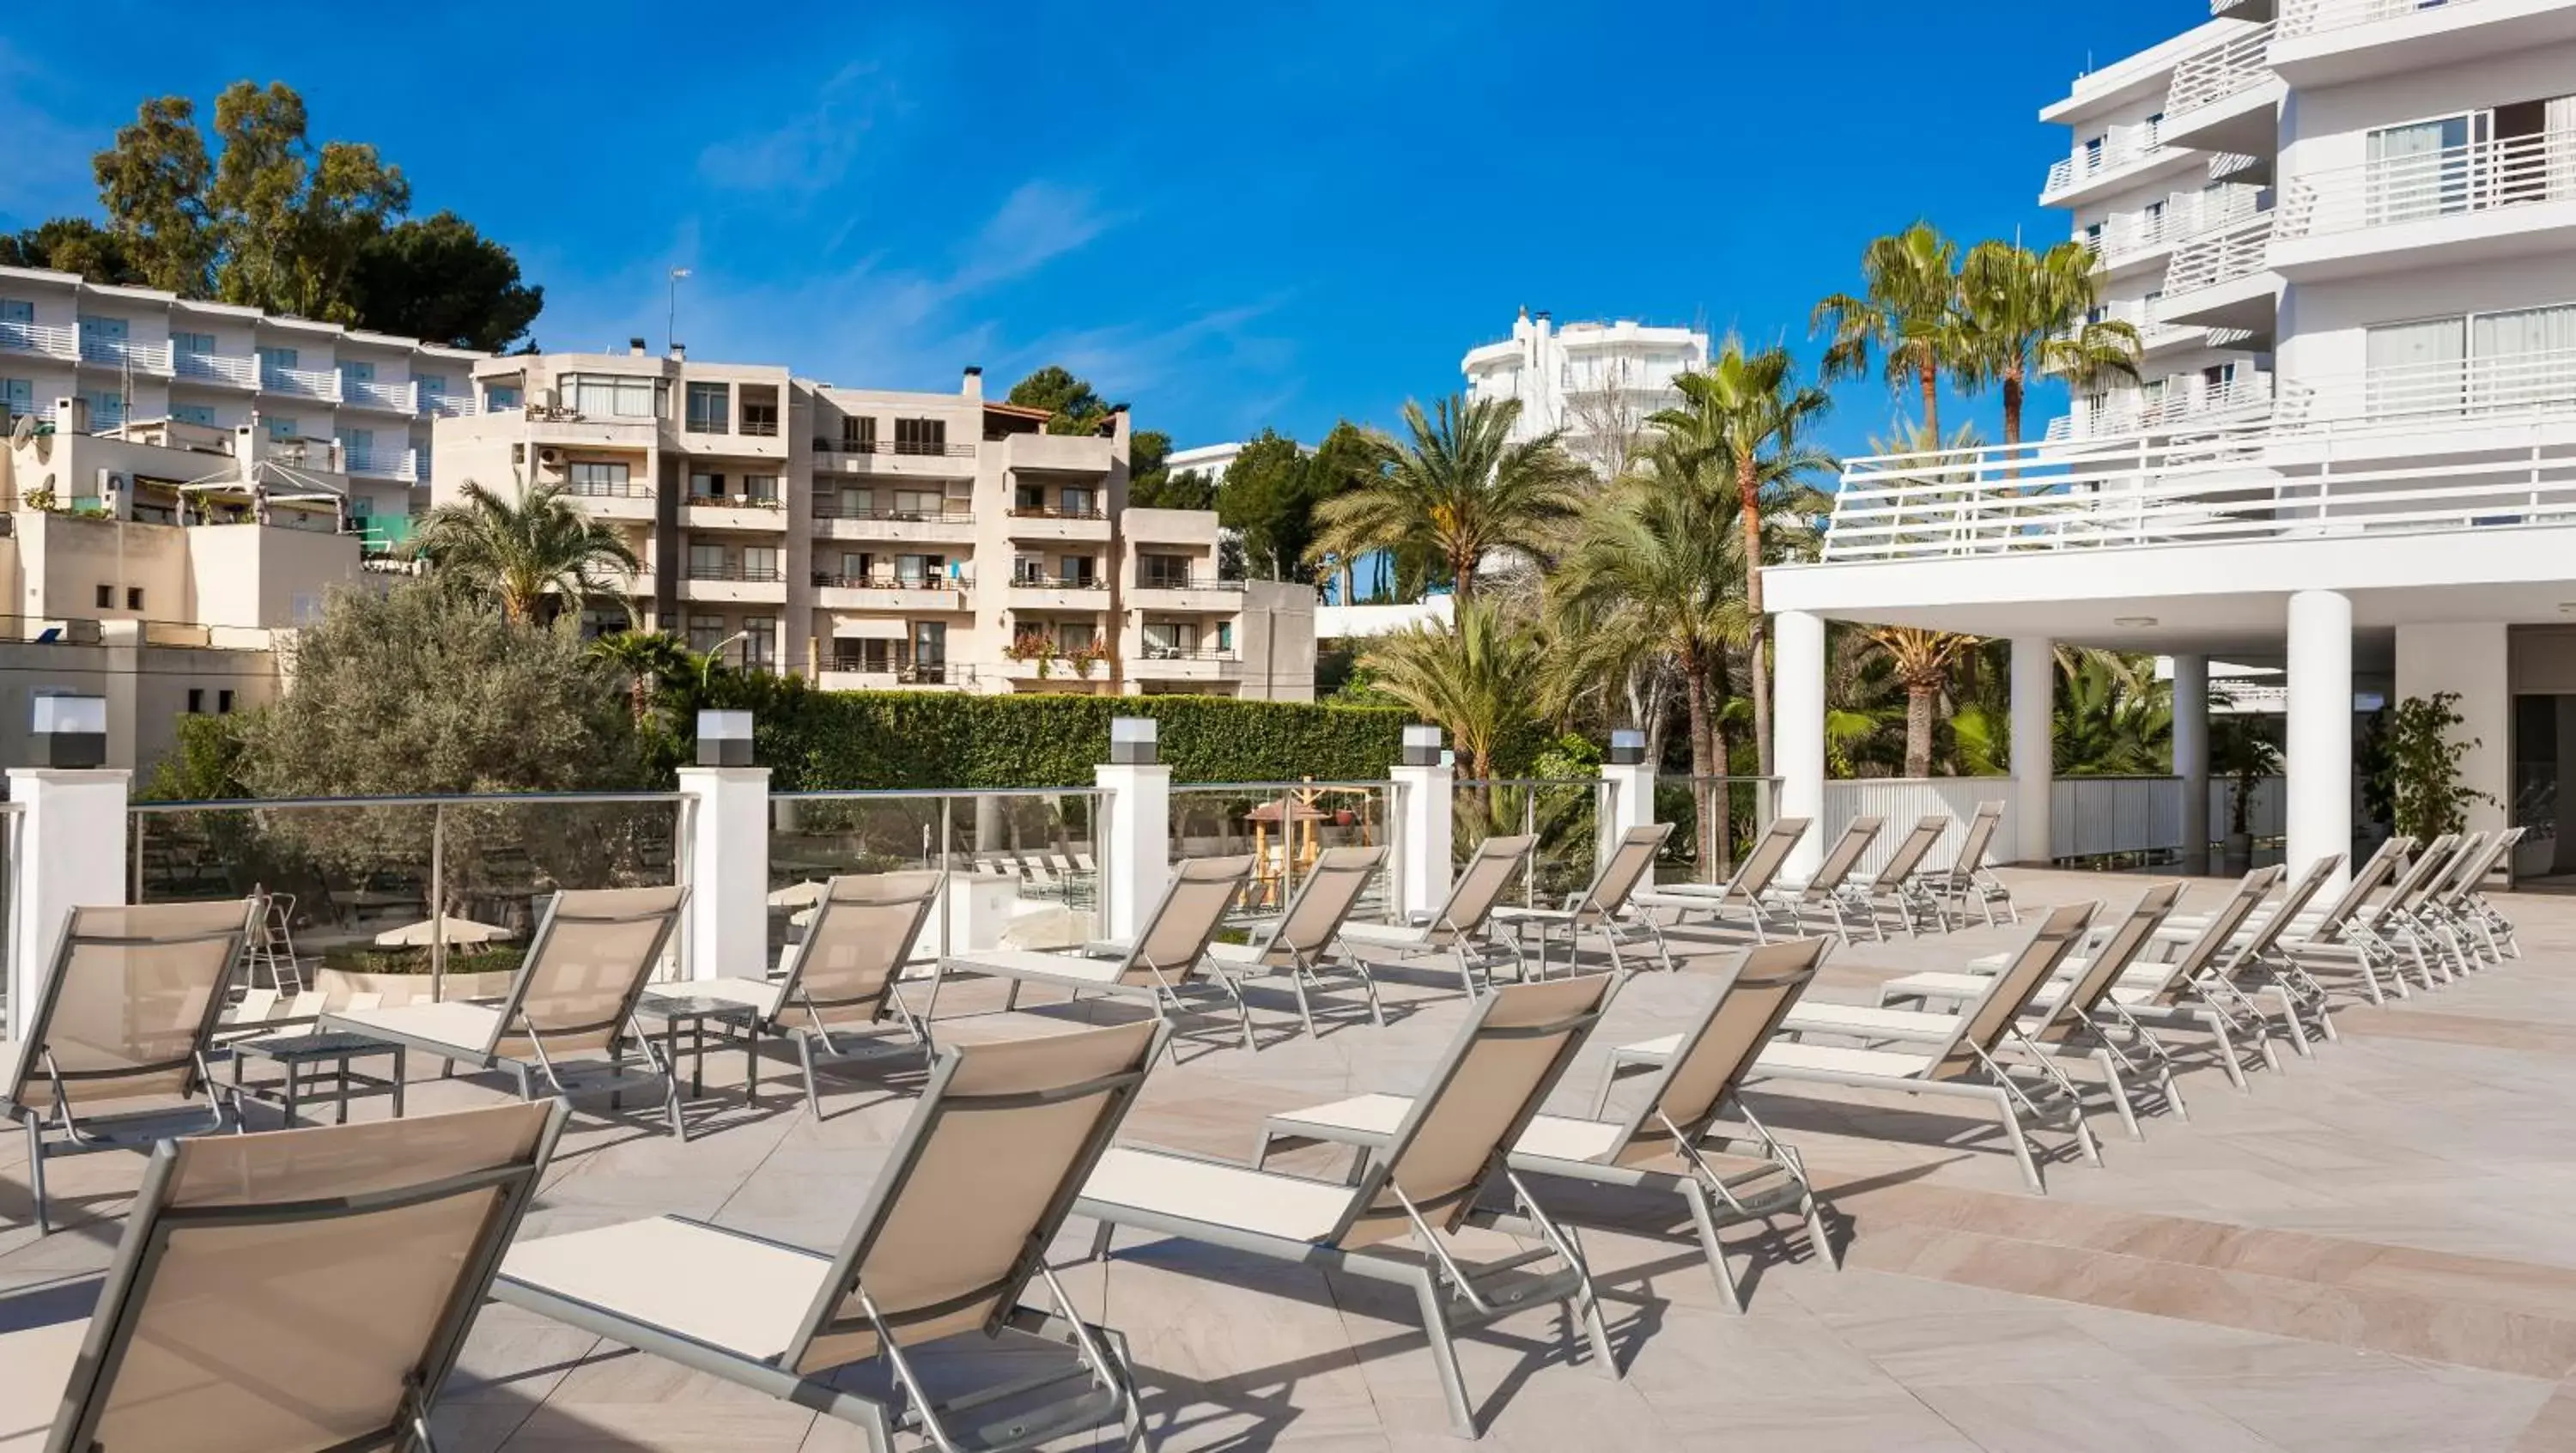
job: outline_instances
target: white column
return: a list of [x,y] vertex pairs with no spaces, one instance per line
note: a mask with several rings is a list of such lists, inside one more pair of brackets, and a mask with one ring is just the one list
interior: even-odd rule
[[1809,818],[1815,825],[1798,842],[1783,870],[1796,879],[1812,875],[1822,860],[1824,830],[1826,634],[1824,619],[1808,612],[1783,612],[1773,618],[1775,652],[1773,761],[1779,784],[1779,816]]
[[691,891],[686,915],[682,974],[691,979],[739,978],[762,979],[769,968],[767,901],[769,887],[770,769],[763,767],[681,767],[677,784],[690,812],[687,881]]
[[2017,637],[2010,641],[2010,761],[2014,784],[2011,819],[2016,861],[2045,865],[2051,857],[2051,804],[2053,773],[2054,643],[2049,638]]
[[1100,846],[1102,882],[1098,897],[1106,921],[1095,925],[1093,937],[1103,939],[1138,933],[1164,893],[1170,880],[1170,767],[1159,764],[1101,764],[1095,768],[1096,785],[1110,795],[1105,814],[1105,832]]
[[[1655,786],[1656,768],[1653,762],[1622,763],[1607,760],[1600,768],[1601,778],[1608,790],[1609,800],[1598,838],[1597,861],[1605,866],[1621,838],[1631,829],[1651,827],[1656,824]],[[1620,750],[1614,742],[1614,756]]]
[[1400,877],[1398,902],[1406,915],[1434,913],[1446,901],[1452,882],[1454,767],[1445,765],[1397,765],[1389,769],[1398,811],[1396,871]]
[[10,992],[8,1033],[11,1040],[21,1039],[73,908],[127,903],[128,803],[131,773],[121,769],[9,768],[9,800],[21,805],[8,865],[16,876],[9,895]]
[[2209,756],[2208,661],[2203,655],[2178,655],[2173,658],[2172,687],[2172,769],[2181,786],[2182,871],[2189,875],[2205,875],[2209,870]]
[[[2303,591],[2290,596],[2287,622],[2288,702],[2285,750],[2287,847],[2288,867],[2296,875],[2327,854],[2349,854],[2352,841],[2353,743],[2352,610],[2349,598],[2331,591]],[[2339,888],[2350,864],[2329,883],[2329,892]]]

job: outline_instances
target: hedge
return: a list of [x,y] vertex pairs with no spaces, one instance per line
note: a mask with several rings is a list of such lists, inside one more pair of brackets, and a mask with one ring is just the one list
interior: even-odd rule
[[981,695],[880,691],[802,694],[784,719],[762,719],[756,725],[756,750],[780,790],[835,790],[1075,786],[1087,784],[1106,755],[1111,718],[1145,715],[1158,720],[1161,755],[1178,782],[1293,780],[1381,780],[1398,759],[1402,727],[1413,718],[1403,709],[1180,696]]

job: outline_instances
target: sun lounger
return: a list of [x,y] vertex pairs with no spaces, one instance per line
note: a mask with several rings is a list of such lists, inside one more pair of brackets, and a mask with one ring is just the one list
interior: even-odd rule
[[1508,952],[1517,972],[1523,961],[1516,946],[1505,939],[1499,947],[1487,930],[1492,913],[1512,879],[1525,868],[1536,841],[1533,836],[1492,836],[1481,842],[1460,873],[1442,907],[1408,924],[1345,923],[1340,937],[1356,959],[1402,964],[1445,957],[1456,966],[1463,992],[1471,996],[1491,989],[1491,970],[1500,954]]
[[127,906],[74,907],[26,1022],[25,1034],[0,1090],[0,1113],[25,1125],[35,1223],[40,1235],[51,1231],[44,1173],[47,1158],[105,1150],[147,1150],[161,1138],[226,1129],[233,1123],[231,1111],[213,1087],[209,1064],[223,992],[237,971],[258,902],[254,899]]
[[[1723,1225],[1791,1212],[1804,1218],[1813,1251],[1831,1266],[1838,1263],[1802,1161],[1794,1149],[1779,1142],[1736,1098],[1738,1084],[1814,975],[1829,942],[1819,937],[1756,947],[1720,977],[1717,992],[1683,1032],[1663,1070],[1624,1116],[1580,1118],[1540,1113],[1524,1128],[1507,1157],[1512,1171],[1677,1194],[1687,1203],[1712,1274],[1736,1311],[1744,1308],[1742,1291],[1724,1257],[1718,1233]],[[1373,1094],[1269,1117],[1256,1167],[1278,1149],[1326,1141],[1382,1151],[1416,1102],[1408,1096]],[[1732,1153],[1713,1142],[1742,1141],[1748,1149]],[[1720,1121],[1730,1110],[1743,1129]]]
[[[492,1289],[495,1298],[607,1339],[860,1427],[874,1453],[892,1453],[899,1431],[939,1449],[1013,1450],[1053,1443],[1109,1422],[1124,1425],[1128,1447],[1141,1441],[1141,1418],[1126,1368],[1111,1339],[1081,1319],[1045,1258],[1075,1196],[1129,1109],[1168,1030],[1152,1020],[939,1049],[926,1087],[836,1250],[818,1252],[671,1215],[522,1241],[512,1248]],[[937,1344],[954,1349],[1071,1347],[1073,1367],[1055,1359],[1033,1372],[1018,1357],[1000,1379],[935,1397],[914,1358]],[[892,1388],[874,1392],[835,1373],[875,1362]],[[1033,1282],[1044,1286],[1049,1312],[1021,1305]]]
[[[745,1093],[756,1103],[758,1039],[768,1035],[790,1039],[797,1049],[809,1110],[821,1118],[817,1065],[877,1059],[928,1042],[925,1027],[902,1002],[897,981],[946,885],[945,872],[835,876],[823,885],[804,939],[789,956],[781,978],[692,980],[672,987],[691,996],[747,1005],[758,1016],[749,1027],[755,1071]],[[874,1039],[875,1030],[891,1022],[905,1037],[899,1046]],[[867,1048],[845,1053],[836,1036],[870,1038]]]
[[1544,909],[1506,905],[1493,910],[1492,917],[1498,931],[1515,934],[1539,932],[1539,977],[1546,977],[1548,940],[1554,930],[1563,929],[1568,941],[1567,970],[1573,973],[1581,936],[1588,932],[1602,939],[1614,971],[1624,976],[1628,970],[1619,953],[1621,940],[1642,938],[1652,944],[1657,961],[1671,967],[1659,930],[1646,915],[1630,912],[1630,899],[1652,871],[1653,860],[1673,831],[1671,824],[1655,824],[1627,829],[1586,888],[1570,896],[1562,909]]
[[2364,908],[2373,894],[2389,882],[2412,845],[2412,839],[2400,834],[2385,841],[2325,911],[2294,924],[2276,939],[2273,951],[2288,969],[2323,989],[2317,976],[2354,978],[2372,1004],[2385,1003],[2380,970],[2389,969],[2389,984],[2401,998],[2409,995],[2403,974],[2398,971],[2393,950],[2374,940],[2364,916]]
[[1249,855],[1186,859],[1174,865],[1171,881],[1141,934],[1104,956],[995,948],[964,951],[943,956],[925,1017],[935,1012],[938,989],[952,973],[967,973],[1003,978],[1011,983],[1005,1007],[1015,1009],[1021,987],[1034,983],[1084,993],[1143,1000],[1168,1022],[1188,1008],[1182,996],[1212,989],[1234,1008],[1246,1050],[1254,1046],[1251,1018],[1233,981],[1206,970],[1207,950],[1228,909],[1249,877],[1253,861]]
[[[1589,1334],[1593,1356],[1605,1373],[1618,1375],[1587,1271],[1573,1240],[1540,1207],[1504,1161],[1596,1021],[1616,977],[1604,974],[1503,986],[1480,998],[1421,1093],[1352,1183],[1324,1181],[1168,1151],[1121,1146],[1104,1155],[1084,1186],[1074,1212],[1100,1222],[1095,1252],[1106,1256],[1115,1229],[1126,1228],[1402,1286],[1415,1294],[1453,1426],[1465,1438],[1478,1435],[1451,1338],[1456,1330],[1481,1326],[1533,1305],[1563,1303]],[[1495,1223],[1476,1206],[1482,1192],[1500,1179],[1515,1200],[1512,1222],[1540,1245],[1490,1264],[1472,1267],[1455,1257],[1448,1242],[1463,1225]],[[1552,1259],[1561,1267],[1536,1275],[1525,1269]]]
[[[1372,1022],[1383,1028],[1384,1021],[1373,977],[1365,964],[1343,947],[1340,935],[1359,900],[1389,854],[1385,846],[1348,846],[1324,849],[1311,864],[1297,894],[1280,918],[1257,932],[1251,942],[1239,945],[1213,940],[1207,947],[1207,968],[1239,987],[1245,982],[1269,976],[1286,977],[1295,996],[1301,1020],[1310,1038],[1316,1033],[1309,993],[1322,994],[1333,976],[1346,975],[1357,980],[1363,991]],[[1094,950],[1113,947],[1105,941]]]
[[2502,962],[2506,944],[2512,944],[2512,925],[2485,903],[2481,890],[2486,878],[2503,864],[2527,831],[2517,826],[2494,834],[2474,855],[2464,851],[2452,870],[2440,876],[2417,910],[2417,918],[2453,945],[2453,959],[2464,971],[2482,958],[2489,962]]
[[1884,819],[1876,816],[1855,817],[1826,855],[1813,876],[1804,882],[1776,883],[1771,892],[1772,902],[1801,933],[1818,916],[1830,917],[1836,938],[1849,943],[1851,904],[1843,892],[1858,863],[1884,827]]
[[1919,872],[1922,863],[1954,821],[1946,814],[1931,814],[1922,816],[1881,869],[1866,883],[1845,883],[1839,896],[1868,921],[1876,938],[1885,941],[1882,914],[1893,913],[1910,938],[1919,936],[1920,919],[1927,914],[1943,933],[1949,930],[1947,910],[1942,898],[1925,883]]
[[1811,825],[1811,819],[1788,817],[1775,819],[1725,885],[1672,884],[1637,893],[1633,900],[1647,909],[1678,911],[1686,925],[1692,913],[1708,914],[1710,925],[1724,927],[1730,917],[1738,914],[1757,942],[1767,942],[1771,907],[1766,896],[1794,848]]
[[[673,1135],[685,1139],[677,1079],[634,1020],[635,1006],[675,927],[689,890],[675,887],[558,891],[549,902],[507,993],[493,1002],[443,1001],[323,1012],[322,1029],[350,1031],[403,1044],[414,1051],[477,1070],[503,1069],[512,1074],[522,1098],[533,1098],[541,1081],[553,1095],[619,1094],[642,1083],[656,1085]],[[605,1054],[608,1072],[595,1082],[572,1076],[575,1057]],[[623,1059],[630,1041],[645,1059],[646,1074],[629,1075]]]
[[432,1401],[454,1365],[502,1253],[535,1191],[563,1117],[560,1105],[517,1105],[405,1119],[160,1143],[153,1151],[123,1235],[87,1312],[58,1285],[29,1294],[28,1310],[0,1303],[0,1448],[47,1449],[48,1453],[221,1449],[228,1453],[312,1453],[316,1450],[430,1449]]
[[[2027,1184],[2044,1194],[2045,1185],[2016,1108],[2042,1119],[2063,1119],[2087,1159],[2099,1164],[2099,1153],[2078,1099],[2055,1113],[2044,1101],[2058,1097],[2054,1083],[2033,1087],[2012,1076],[1996,1055],[2039,989],[2070,954],[2099,905],[2085,904],[2055,908],[1947,1030],[1946,1038],[1895,1050],[1817,1045],[1776,1038],[1756,1060],[1752,1081],[1756,1086],[1795,1082],[1975,1099],[1993,1107]],[[1661,1065],[1677,1050],[1677,1039],[1669,1037],[1614,1049],[1609,1074],[1614,1077]]]
[[1993,873],[1987,861],[1993,837],[2001,822],[2006,803],[1999,800],[1979,803],[1964,833],[1951,867],[1927,875],[1926,886],[1958,909],[1963,917],[1968,903],[1977,903],[1988,926],[1994,926],[1997,905],[2001,904],[2006,922],[2018,923],[2018,912],[2007,886]]

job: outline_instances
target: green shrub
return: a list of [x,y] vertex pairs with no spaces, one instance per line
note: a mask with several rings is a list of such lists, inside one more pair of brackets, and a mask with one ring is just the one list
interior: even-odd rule
[[[364,943],[330,948],[323,953],[323,966],[341,972],[400,975],[425,975],[431,972],[431,953],[427,947],[378,947]],[[486,944],[469,946],[451,945],[446,954],[446,973],[455,974],[516,971],[524,960],[525,949],[519,946]]]

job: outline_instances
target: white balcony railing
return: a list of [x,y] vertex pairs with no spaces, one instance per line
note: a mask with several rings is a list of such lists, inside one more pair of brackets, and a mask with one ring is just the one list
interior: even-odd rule
[[340,382],[344,401],[351,405],[407,414],[416,412],[416,385],[410,381],[395,382],[355,379],[343,375]]
[[242,387],[257,387],[259,378],[259,365],[255,357],[181,351],[175,356],[175,372],[177,377]]
[[2157,120],[2138,124],[2111,127],[2099,145],[2083,147],[2051,167],[2044,191],[2049,194],[2057,193],[2080,182],[2118,168],[2156,151],[2161,145],[2161,125]]
[[471,396],[430,393],[424,392],[419,397],[419,412],[425,415],[440,417],[469,417],[477,412],[476,402]]
[[2284,428],[2326,423],[2435,424],[2446,418],[2576,415],[2576,348],[2387,367],[2305,380],[2285,392],[2281,415]]
[[168,374],[171,370],[171,347],[167,344],[157,344],[94,334],[83,334],[78,341],[83,362],[121,367],[158,374]]
[[2159,212],[2115,214],[2108,218],[2101,232],[2084,238],[2090,251],[2107,263],[2116,263],[2128,257],[2184,242],[2202,234],[2257,214],[2261,189],[2237,184],[2199,192],[2175,193]]
[[2171,118],[2251,89],[2271,77],[2268,54],[2275,27],[2267,22],[2183,59],[2176,66],[2166,102],[2166,115]]
[[2435,9],[2451,9],[2472,4],[2475,0],[2285,0],[2278,23],[2281,36],[2296,37],[2406,16]]
[[285,394],[337,403],[340,398],[340,376],[336,371],[293,368],[263,364],[260,375],[262,388]]
[[19,321],[0,321],[0,351],[39,355],[67,359],[77,356],[76,332],[70,327]]
[[2164,292],[2168,302],[2180,295],[2259,274],[2269,267],[2269,250],[2274,220],[2271,213],[2260,213],[2233,226],[2200,236],[2178,248],[2169,267]]
[[2290,238],[2321,236],[2531,204],[2576,200],[2576,133],[2551,133],[2480,142],[2316,172],[2293,180],[2282,203],[2279,237]]
[[2220,382],[2192,387],[2188,379],[2176,379],[2154,397],[2132,389],[2088,407],[2083,416],[2063,415],[2050,422],[2047,438],[2051,442],[2112,437],[2197,426],[2239,425],[2258,422],[2268,417],[2274,398],[2273,375],[2266,373],[2243,373]]
[[343,453],[349,475],[413,482],[419,478],[418,462],[415,451],[404,449],[344,446]]

